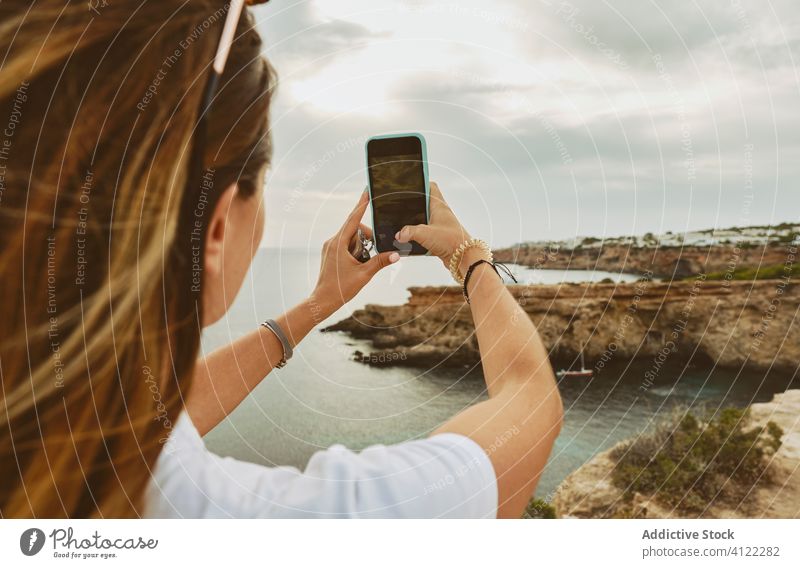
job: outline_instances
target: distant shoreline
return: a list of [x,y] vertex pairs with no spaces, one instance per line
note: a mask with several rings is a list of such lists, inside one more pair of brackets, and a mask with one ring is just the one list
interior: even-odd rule
[[[792,222],[783,222],[773,225],[734,226],[722,229],[705,229],[680,232],[668,231],[660,236],[647,233],[637,236],[624,236],[602,237],[585,235],[572,238],[545,240],[529,240],[496,247],[497,251],[511,250],[526,246],[543,247],[556,245],[560,248],[574,248],[578,245],[585,246],[589,243],[608,245],[621,245],[637,247],[646,246],[674,247],[687,246],[712,246],[715,240],[724,245],[726,240],[746,242],[757,244],[767,242],[777,242],[789,233],[800,234],[800,224]],[[289,252],[319,252],[315,242],[307,245],[290,246],[272,245],[263,245],[258,248],[265,250],[281,250]],[[696,240],[702,239],[703,243]]]
[[800,244],[800,225],[785,223],[776,228],[747,227],[655,236],[648,233],[641,237],[624,237],[612,239],[600,239],[589,237],[550,243],[523,243],[493,251],[497,260],[523,265],[530,268],[549,269],[597,270],[625,273],[651,274],[661,278],[684,279],[698,274],[715,275],[712,279],[733,280],[749,270],[770,269],[780,273],[780,266],[788,261],[795,265],[797,249]]

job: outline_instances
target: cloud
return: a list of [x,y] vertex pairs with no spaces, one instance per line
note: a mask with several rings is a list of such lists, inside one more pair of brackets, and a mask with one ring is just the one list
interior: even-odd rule
[[[274,109],[275,165],[269,179],[267,244],[305,243],[335,231],[365,183],[363,140],[373,134],[396,131],[422,131],[428,140],[431,171],[470,230],[500,245],[521,240],[699,228],[796,220],[800,205],[798,151],[800,144],[800,82],[796,62],[800,40],[800,16],[793,1],[715,0],[700,4],[617,1],[504,0],[495,2],[404,2],[392,0],[311,1],[298,4],[275,0],[257,14],[282,83]],[[757,199],[750,206],[745,192],[750,186]]]

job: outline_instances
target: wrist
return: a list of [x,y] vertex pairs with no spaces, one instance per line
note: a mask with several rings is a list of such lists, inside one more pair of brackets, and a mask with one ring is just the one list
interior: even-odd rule
[[[304,337],[320,323],[335,311],[326,306],[322,305],[311,296],[283,314],[275,318],[275,322],[283,333],[289,344],[293,348],[297,346]],[[268,336],[277,334],[262,324],[259,331]]]
[[[463,280],[465,275],[463,271],[471,264],[470,259],[485,259],[491,262],[493,259],[491,250],[488,244],[484,240],[473,238],[462,242],[451,255],[448,265],[450,272],[453,277],[459,284],[463,284]],[[478,249],[481,256],[475,257],[473,249]]]
[[320,294],[315,292],[302,302],[303,310],[308,312],[315,325],[320,323],[337,311],[341,306],[341,304],[337,304],[329,299],[330,294]]
[[484,250],[478,247],[471,247],[465,251],[459,264],[459,272],[462,276],[462,277],[466,275],[467,271],[472,264],[480,260],[485,260],[492,261],[491,255]]

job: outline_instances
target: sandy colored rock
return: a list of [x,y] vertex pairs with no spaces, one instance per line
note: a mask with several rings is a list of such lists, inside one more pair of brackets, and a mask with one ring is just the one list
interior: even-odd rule
[[[758,485],[735,507],[719,503],[712,504],[703,514],[702,518],[800,518],[800,390],[790,390],[777,395],[768,403],[758,403],[751,406],[752,426],[766,426],[768,421],[773,421],[784,430],[783,444],[771,459],[770,467],[773,479],[770,483]],[[566,518],[604,518],[624,516],[635,516],[645,518],[667,518],[682,517],[681,511],[676,511],[640,494],[634,496],[631,503],[626,504],[622,497],[622,492],[611,483],[611,476],[615,463],[611,457],[614,447],[597,455],[567,477],[557,488],[552,503],[559,517]],[[697,514],[685,515],[695,518]]]
[[495,260],[548,269],[594,270],[643,274],[648,271],[659,277],[674,279],[690,276],[701,273],[724,272],[732,268],[780,265],[786,262],[789,244],[773,242],[765,245],[719,244],[712,246],[686,246],[638,247],[616,244],[575,248],[561,247],[560,248],[524,245],[494,251]]
[[[648,280],[625,284],[510,285],[509,289],[537,327],[555,365],[570,365],[584,351],[587,363],[600,375],[606,366],[637,360],[649,362],[665,352],[671,364],[683,364],[691,359],[701,365],[792,372],[800,359],[800,326],[795,323],[795,313],[800,300],[800,288],[788,279],[726,282],[695,280],[667,283]],[[459,367],[478,365],[480,358],[471,315],[459,287],[412,287],[410,300],[403,306],[368,305],[348,318],[329,327],[326,331],[344,331],[355,337],[373,341],[373,346],[389,355],[400,353],[402,357],[382,357],[386,364],[417,366],[437,365]]]

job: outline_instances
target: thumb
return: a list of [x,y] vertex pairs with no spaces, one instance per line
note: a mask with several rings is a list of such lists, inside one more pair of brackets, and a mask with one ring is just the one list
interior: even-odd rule
[[397,262],[400,258],[399,252],[394,251],[390,251],[381,253],[372,258],[363,265],[370,275],[374,275],[382,269]]
[[396,234],[395,238],[400,242],[406,243],[413,240],[428,248],[427,241],[429,240],[431,233],[431,225],[423,224],[418,225],[409,225],[405,226]]

